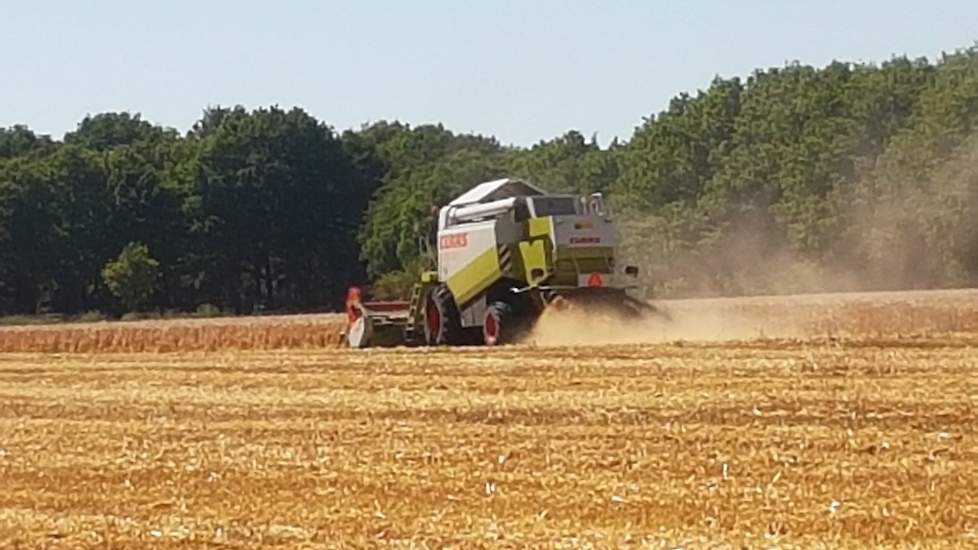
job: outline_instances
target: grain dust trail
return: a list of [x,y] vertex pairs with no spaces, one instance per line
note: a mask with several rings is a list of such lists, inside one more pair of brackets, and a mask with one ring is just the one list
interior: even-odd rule
[[761,338],[785,338],[885,336],[968,333],[978,331],[978,290],[939,290],[929,291],[824,294],[676,300],[665,300],[655,304],[663,315],[625,322],[620,319],[582,310],[546,311],[524,342],[540,345],[590,345],[684,341],[715,342]]

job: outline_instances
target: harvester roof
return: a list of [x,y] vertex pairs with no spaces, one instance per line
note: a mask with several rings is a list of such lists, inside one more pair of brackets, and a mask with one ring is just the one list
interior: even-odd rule
[[497,180],[481,183],[450,202],[449,205],[456,206],[494,201],[511,197],[545,195],[545,191],[521,179],[505,178]]

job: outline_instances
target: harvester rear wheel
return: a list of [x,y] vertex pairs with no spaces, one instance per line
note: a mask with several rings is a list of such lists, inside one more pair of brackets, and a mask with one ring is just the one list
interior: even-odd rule
[[428,294],[425,302],[424,323],[424,331],[426,344],[434,346],[443,345],[455,345],[461,342],[461,325],[459,312],[453,296],[448,288],[444,284],[434,287]]
[[508,343],[512,340],[514,329],[514,318],[512,308],[510,305],[504,302],[493,302],[488,307],[484,316],[483,329],[483,341],[486,346],[493,346]]

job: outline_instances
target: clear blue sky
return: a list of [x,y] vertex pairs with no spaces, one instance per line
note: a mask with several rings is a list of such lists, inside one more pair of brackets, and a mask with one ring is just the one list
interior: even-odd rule
[[87,113],[121,110],[140,112],[148,120],[185,131],[208,105],[298,105],[340,130],[369,121],[396,119],[412,123],[442,122],[452,130],[496,135],[504,143],[531,144],[574,128],[588,135],[597,132],[603,144],[616,135],[626,140],[644,116],[660,111],[676,93],[705,87],[714,75],[733,76],[794,60],[821,66],[833,60],[882,61],[894,54],[935,57],[978,40],[978,2],[971,0],[936,2],[898,0],[742,1],[471,1],[285,1],[36,1],[0,0],[0,126],[22,123],[59,138]]

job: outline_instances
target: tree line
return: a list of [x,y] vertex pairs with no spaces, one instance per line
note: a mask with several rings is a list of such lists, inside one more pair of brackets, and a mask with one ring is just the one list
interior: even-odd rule
[[330,310],[338,306],[347,285],[378,280],[378,291],[400,293],[424,266],[416,237],[429,229],[431,210],[477,182],[508,175],[527,178],[553,191],[606,193],[624,233],[623,254],[643,268],[643,286],[655,295],[741,294],[793,291],[955,286],[978,284],[978,133],[978,48],[966,48],[932,61],[897,57],[876,65],[835,62],[821,69],[796,63],[757,71],[744,78],[716,78],[699,92],[675,96],[664,111],[644,118],[629,139],[602,147],[576,130],[527,148],[503,145],[490,136],[455,133],[441,126],[382,121],[341,133],[300,109],[212,107],[183,135],[126,112],[89,115],[59,141],[24,127],[0,128],[0,314],[218,310],[235,313]]

